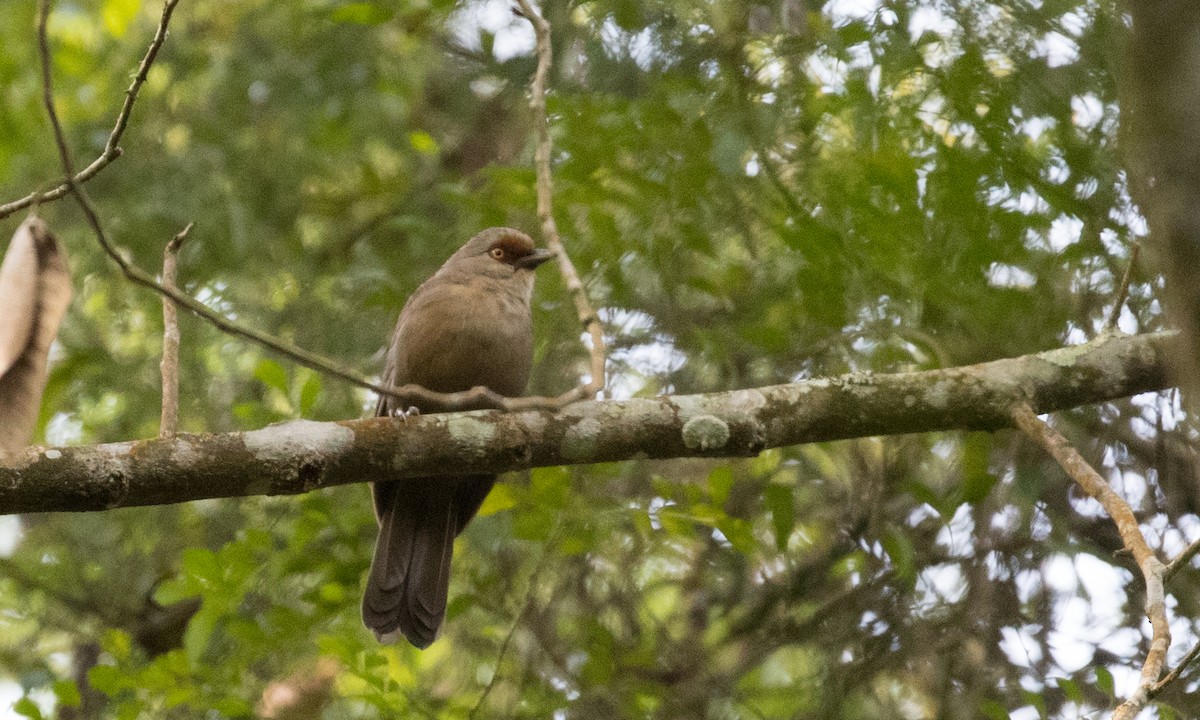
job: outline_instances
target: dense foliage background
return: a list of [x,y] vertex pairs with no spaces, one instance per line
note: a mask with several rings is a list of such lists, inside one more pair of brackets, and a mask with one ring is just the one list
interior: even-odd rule
[[[1141,588],[1112,525],[1037,448],[1013,434],[952,433],[850,441],[769,451],[754,460],[646,462],[550,469],[506,477],[458,546],[446,635],[427,651],[379,646],[358,624],[358,602],[375,532],[365,485],[283,498],[0,520],[0,674],[15,712],[30,717],[235,718],[275,712],[268,684],[310,685],[326,717],[988,718],[1091,717],[1131,689],[1146,647]],[[1142,225],[1117,143],[1124,20],[1111,1],[810,1],[547,1],[557,54],[549,103],[555,146],[556,219],[612,339],[611,391],[616,397],[739,388],[849,371],[887,372],[968,364],[1082,341],[1099,331]],[[491,224],[536,230],[528,85],[533,32],[501,2],[183,1],[134,113],[121,158],[87,185],[110,232],[144,268],[158,268],[164,243],[189,221],[197,223],[181,255],[180,284],[212,307],[372,375],[404,297],[468,236]],[[107,263],[71,201],[40,209],[69,250],[77,292],[56,352],[38,443],[95,443],[157,433],[162,305]],[[1171,555],[1200,530],[1190,431],[1171,393],[1060,414],[1056,422],[1139,509],[1152,540]],[[358,417],[373,398],[183,317],[181,430],[218,433],[293,418]],[[99,153],[162,8],[142,0],[61,0],[50,17],[57,99],[80,165]],[[32,1],[0,1],[0,202],[48,185],[61,172],[40,99]],[[536,365],[531,391],[559,393],[587,370],[573,309],[552,269],[542,271],[535,297]],[[1196,639],[1200,574],[1186,569],[1170,586],[1177,659]],[[1163,325],[1156,276],[1138,266],[1121,329],[1143,332]],[[1176,683],[1146,717],[1197,717],[1195,681]],[[20,215],[0,222],[7,238]]]

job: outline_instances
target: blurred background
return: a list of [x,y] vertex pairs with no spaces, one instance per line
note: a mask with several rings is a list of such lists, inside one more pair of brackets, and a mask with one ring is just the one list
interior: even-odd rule
[[[752,460],[641,461],[543,470],[505,476],[457,547],[445,635],[427,651],[379,646],[360,625],[357,608],[376,530],[366,487],[109,512],[0,518],[0,718],[985,718],[1094,717],[1133,689],[1147,645],[1142,584],[1111,523],[1040,450],[1014,433],[956,433],[865,439],[771,450]],[[1076,0],[546,1],[556,53],[550,95],[556,220],[611,340],[610,395],[619,398],[742,388],[852,371],[893,372],[965,365],[1083,342],[1100,331],[1143,225],[1117,142],[1125,22],[1114,3]],[[183,0],[133,113],[122,157],[86,185],[113,239],[153,272],[171,235],[196,222],[180,256],[179,285],[214,309],[374,376],[403,299],[472,233],[495,224],[537,232],[528,84],[534,66],[532,29],[502,1],[298,2]],[[40,209],[70,255],[76,294],[56,346],[36,443],[87,444],[155,436],[159,416],[160,298],[120,279],[69,199]],[[1169,558],[1200,534],[1193,426],[1170,391],[1056,414],[1054,422],[1138,510],[1150,542]],[[182,316],[180,431],[225,433],[295,418],[330,420],[362,416],[375,399]],[[58,1],[50,18],[57,100],[79,167],[99,155],[162,9],[155,1]],[[42,101],[31,0],[0,0],[0,202],[49,186],[61,172]],[[535,394],[558,394],[588,372],[572,302],[551,268],[535,289]],[[1161,329],[1160,278],[1138,265],[1119,327],[1128,333]],[[1177,658],[1196,641],[1200,574],[1190,568],[1168,586]],[[1198,717],[1195,681],[1175,683],[1145,718]],[[24,213],[0,221],[6,239]]]

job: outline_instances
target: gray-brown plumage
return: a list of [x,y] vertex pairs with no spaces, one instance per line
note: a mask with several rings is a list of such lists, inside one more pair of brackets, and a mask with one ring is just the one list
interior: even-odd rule
[[[529,236],[510,228],[488,228],[471,239],[407,299],[392,337],[382,381],[393,386],[416,383],[438,392],[458,392],[482,385],[508,397],[522,394],[527,383],[532,360],[532,335],[530,305],[535,268],[553,255],[535,247]],[[453,542],[479,508],[494,483],[495,476],[444,476],[372,483],[379,533],[362,606],[363,621],[383,643],[396,639],[399,631],[416,647],[425,648],[435,639],[445,613]],[[393,398],[380,398],[377,415],[392,415],[403,410]]]

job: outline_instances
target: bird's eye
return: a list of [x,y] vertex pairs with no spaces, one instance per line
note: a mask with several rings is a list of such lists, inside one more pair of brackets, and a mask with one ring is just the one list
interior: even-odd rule
[[503,260],[505,256],[505,252],[503,248],[499,247],[491,248],[490,255],[497,260]]

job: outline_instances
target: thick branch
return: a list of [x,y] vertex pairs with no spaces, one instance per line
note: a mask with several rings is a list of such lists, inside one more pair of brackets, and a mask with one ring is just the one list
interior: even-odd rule
[[1125,5],[1133,20],[1129,41],[1129,73],[1122,111],[1122,122],[1130,131],[1122,134],[1129,144],[1122,154],[1130,169],[1134,196],[1149,224],[1148,249],[1166,278],[1165,308],[1184,337],[1176,363],[1186,388],[1200,391],[1200,283],[1195,282],[1195,268],[1200,266],[1200,186],[1200,98],[1200,4],[1192,0],[1136,0]]
[[925,372],[850,376],[713,394],[571,404],[556,414],[539,409],[507,414],[494,411],[426,415],[407,419],[377,418],[326,423],[298,421],[243,433],[195,435],[85,447],[29,448],[7,456],[0,468],[0,512],[83,511],[214,498],[301,493],[330,486],[376,480],[445,475],[447,467],[465,473],[494,473],[534,467],[647,458],[752,456],[767,448],[857,437],[945,430],[993,430],[1013,426],[1009,408],[1023,401],[1039,412],[1049,412],[1165,388],[1168,382],[1164,358],[1176,341],[1171,333],[1131,336],[1105,334],[1088,344],[971,366]]

